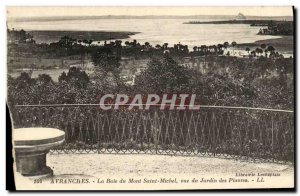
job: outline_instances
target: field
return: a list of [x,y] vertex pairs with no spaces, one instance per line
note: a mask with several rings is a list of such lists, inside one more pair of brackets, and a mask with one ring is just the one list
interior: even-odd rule
[[25,57],[13,57],[9,56],[7,57],[8,71],[10,72],[15,70],[16,69],[46,69],[63,68],[67,68],[71,65],[75,64],[79,64],[82,62],[78,59],[66,58],[45,58]]
[[[239,44],[238,43],[237,48],[244,49],[247,47],[251,48],[249,49],[254,49],[261,46],[261,44],[266,44],[267,46],[271,45],[272,46],[277,50],[275,51],[279,51],[283,53],[292,53],[293,55],[293,46],[294,48],[293,36],[282,36],[284,37],[271,39],[265,40],[260,40],[253,43],[249,43]],[[263,36],[262,37],[263,39]]]

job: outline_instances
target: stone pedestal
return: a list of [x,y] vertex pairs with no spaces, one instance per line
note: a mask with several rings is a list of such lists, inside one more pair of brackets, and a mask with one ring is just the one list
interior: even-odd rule
[[39,177],[43,177],[52,176],[54,171],[46,165],[46,155],[50,149],[63,143],[65,139],[65,133],[57,129],[47,128],[23,128],[21,129],[13,129],[13,138],[16,162],[17,172],[21,173],[24,176]]

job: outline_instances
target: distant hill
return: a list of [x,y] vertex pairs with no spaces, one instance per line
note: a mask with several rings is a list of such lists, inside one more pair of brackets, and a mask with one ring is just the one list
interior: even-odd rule
[[[80,20],[99,19],[207,19],[205,20],[210,19],[215,20],[219,19],[228,20],[232,20],[237,19],[237,15],[189,15],[185,16],[167,15],[151,15],[139,16],[119,15],[106,15],[102,16],[70,16],[64,17],[60,16],[46,17],[32,17],[12,18],[8,18],[8,21],[13,20],[17,22],[32,21],[54,21],[75,20]],[[274,16],[270,17],[266,16],[250,16],[238,15],[238,17],[246,17],[248,21],[249,20],[281,20],[292,21],[294,17],[290,16]]]

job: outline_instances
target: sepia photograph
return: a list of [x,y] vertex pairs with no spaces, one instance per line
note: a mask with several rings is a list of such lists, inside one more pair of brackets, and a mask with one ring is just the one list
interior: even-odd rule
[[11,121],[11,130],[12,141],[5,141],[12,144],[13,173],[16,190],[196,190],[295,189],[295,184],[295,42],[295,8],[291,6],[266,6],[204,7],[196,6],[160,7],[46,6],[6,6],[7,104]]

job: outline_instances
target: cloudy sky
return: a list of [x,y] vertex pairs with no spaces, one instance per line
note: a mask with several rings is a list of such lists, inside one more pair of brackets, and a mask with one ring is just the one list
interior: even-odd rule
[[145,15],[211,15],[236,15],[240,12],[247,16],[292,16],[293,14],[291,6],[287,7],[266,7],[260,6],[262,7],[6,7],[7,17],[32,17],[37,16],[41,17],[56,16],[90,16],[113,15],[136,15],[140,16]]

